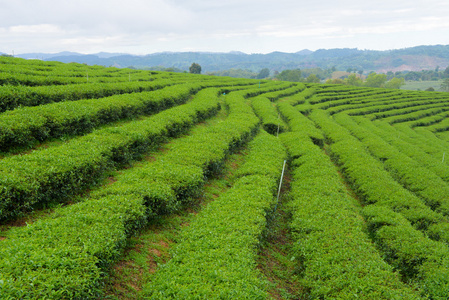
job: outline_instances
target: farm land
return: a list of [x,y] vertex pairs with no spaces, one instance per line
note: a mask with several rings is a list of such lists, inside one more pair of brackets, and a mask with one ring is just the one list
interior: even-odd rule
[[360,87],[331,84],[299,83],[112,68],[0,57],[0,299],[448,299],[449,292],[449,93]]

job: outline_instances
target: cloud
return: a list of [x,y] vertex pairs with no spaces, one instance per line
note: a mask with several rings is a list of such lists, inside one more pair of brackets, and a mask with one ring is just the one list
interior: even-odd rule
[[7,29],[10,32],[14,34],[48,34],[63,33],[63,31],[59,26],[51,24],[41,24],[39,25],[24,25],[12,26]]
[[69,50],[86,53],[96,51],[122,51],[127,52],[178,51],[196,48],[208,51],[240,50],[264,53],[277,50],[294,52],[303,49],[331,48],[338,44],[353,47],[365,48],[369,45],[381,45],[387,48],[403,39],[388,37],[389,45],[378,41],[387,35],[407,36],[414,32],[413,41],[404,41],[403,45],[411,43],[419,44],[431,41],[442,44],[449,43],[449,37],[436,33],[448,29],[449,2],[437,0],[417,0],[413,2],[401,0],[356,1],[352,0],[330,1],[330,0],[302,2],[286,0],[271,1],[265,0],[128,0],[80,0],[76,1],[30,0],[20,0],[10,1],[0,0],[0,36],[3,47],[23,52],[45,51],[50,52]]
[[61,40],[62,44],[69,46],[78,45],[107,45],[109,44],[123,41],[123,38],[119,36],[113,36],[109,37],[99,37],[87,38],[83,37],[79,38],[71,38],[63,39]]
[[91,0],[63,1],[41,0],[28,1],[26,0],[14,0],[14,8],[10,3],[10,9],[18,12],[13,14],[2,9],[0,13],[0,18],[2,21],[2,26],[27,26],[39,24],[54,24],[63,28],[75,28],[80,31],[96,30],[103,31],[109,28],[114,30],[127,31],[145,31],[152,28],[159,29],[174,29],[180,26],[190,18],[189,12],[170,4],[169,2],[161,0],[135,0],[121,1],[117,0],[99,1]]
[[342,31],[342,29],[338,27],[333,27],[323,26],[319,27],[309,26],[298,27],[294,28],[290,27],[278,26],[263,25],[257,29],[258,35],[263,36],[267,36],[283,38],[294,37],[310,37],[314,36],[318,37],[323,36],[328,36]]

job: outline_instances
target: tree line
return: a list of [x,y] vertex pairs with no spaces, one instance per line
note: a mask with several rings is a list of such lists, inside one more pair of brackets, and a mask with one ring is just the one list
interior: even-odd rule
[[[270,79],[295,82],[318,83],[323,82],[329,84],[343,84],[357,86],[378,87],[398,89],[408,81],[421,81],[438,80],[445,79],[441,85],[441,90],[449,92],[449,67],[442,70],[438,67],[433,70],[423,70],[419,72],[413,71],[394,72],[390,71],[386,73],[381,73],[371,72],[367,75],[363,75],[365,71],[354,68],[349,68],[338,78],[331,78],[337,70],[335,66],[327,69],[316,68],[302,69],[289,69],[281,71],[274,71],[272,75],[269,68],[264,68],[257,72],[253,72],[249,70],[235,69],[213,72],[207,72],[206,75],[219,76],[225,76],[239,78],[262,79]],[[201,66],[197,63],[192,63],[189,69],[189,73],[201,74]],[[168,68],[164,71],[182,71]]]

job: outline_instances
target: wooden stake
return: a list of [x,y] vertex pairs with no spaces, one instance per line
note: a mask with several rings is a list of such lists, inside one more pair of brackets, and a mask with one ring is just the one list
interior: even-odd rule
[[277,200],[274,211],[276,211],[278,203],[279,203],[279,200],[282,184],[285,168],[286,162],[286,160],[284,160],[283,168],[281,176],[278,190],[277,199]]

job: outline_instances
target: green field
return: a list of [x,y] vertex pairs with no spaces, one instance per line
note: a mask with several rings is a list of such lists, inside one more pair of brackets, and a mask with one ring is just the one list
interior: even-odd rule
[[434,88],[435,91],[440,91],[441,89],[442,80],[437,80],[439,81],[406,81],[404,85],[400,88],[406,90],[424,91],[429,88]]
[[366,88],[340,85],[310,84],[123,69],[0,57],[0,261],[0,299],[447,299],[449,295],[449,139],[449,93]]

